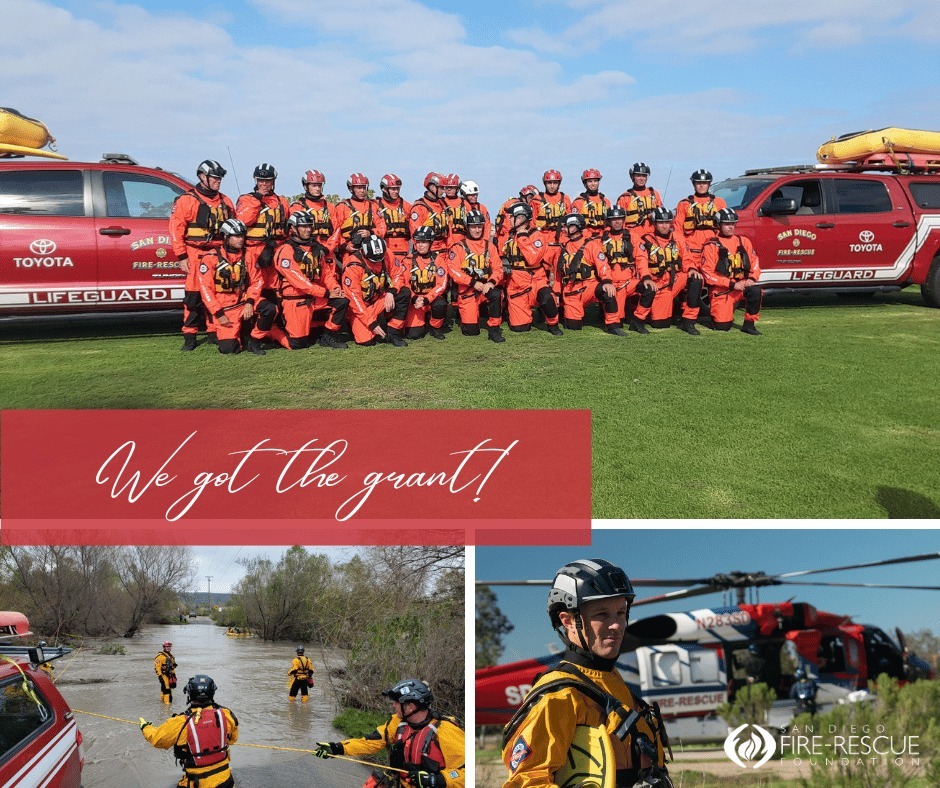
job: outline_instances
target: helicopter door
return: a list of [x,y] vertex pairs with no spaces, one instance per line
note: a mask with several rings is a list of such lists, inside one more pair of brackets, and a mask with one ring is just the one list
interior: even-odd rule
[[665,645],[640,650],[640,667],[643,697],[649,701],[658,701],[664,715],[696,715],[712,712],[717,706],[727,701],[726,678],[720,666],[717,651],[705,648]]

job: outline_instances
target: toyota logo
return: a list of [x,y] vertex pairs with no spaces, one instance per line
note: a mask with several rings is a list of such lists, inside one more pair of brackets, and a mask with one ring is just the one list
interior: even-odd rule
[[52,253],[56,250],[56,245],[54,241],[46,239],[39,239],[32,242],[29,247],[32,252],[37,255],[48,255]]
[[859,233],[859,240],[863,243],[870,243],[874,240],[875,236],[874,232],[869,230],[864,230]]

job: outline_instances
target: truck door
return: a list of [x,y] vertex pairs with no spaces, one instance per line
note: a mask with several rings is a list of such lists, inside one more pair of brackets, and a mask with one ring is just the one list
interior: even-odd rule
[[[25,167],[0,171],[0,312],[23,314],[54,312],[81,294],[82,290],[94,288],[96,280],[96,246],[90,187],[80,169]],[[73,312],[76,304],[70,304]]]

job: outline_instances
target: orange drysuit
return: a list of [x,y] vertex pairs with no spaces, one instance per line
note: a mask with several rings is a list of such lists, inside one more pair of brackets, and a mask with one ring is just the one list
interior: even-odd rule
[[407,255],[409,248],[409,242],[411,235],[409,220],[412,210],[411,204],[400,198],[395,202],[387,200],[384,196],[377,199],[381,215],[386,227],[385,238],[388,250],[394,255],[401,257]]
[[594,302],[602,304],[605,325],[612,325],[618,322],[616,296],[607,296],[603,291],[603,284],[612,284],[612,274],[601,239],[591,239],[583,236],[576,239],[569,238],[549,247],[544,257],[544,263],[556,269],[556,281],[560,281],[565,327],[574,330],[580,330],[583,326],[585,307]]
[[543,259],[547,248],[541,234],[525,229],[512,234],[503,247],[503,257],[510,267],[507,295],[510,329],[514,331],[524,331],[529,329],[532,323],[532,308],[541,308],[548,326],[556,326],[558,322],[558,312]]
[[[432,328],[438,329],[443,326],[447,311],[446,294],[448,283],[447,273],[441,264],[446,260],[446,253],[430,252],[427,256],[414,253],[404,258],[402,262],[411,294],[410,302],[405,321],[405,328],[409,330],[408,338],[415,338],[422,332],[412,332],[411,329],[420,329],[429,323]],[[419,298],[423,301],[421,306],[415,305]]]
[[531,204],[536,228],[546,233],[553,233],[557,235],[560,228],[561,219],[572,212],[572,203],[569,197],[563,192],[560,191],[553,195],[541,192],[532,200]]
[[[611,279],[616,291],[617,314],[618,320],[626,320],[626,301],[637,293],[641,282],[638,264],[638,257],[646,257],[645,251],[640,244],[635,243],[630,232],[624,231],[616,233],[608,229],[601,239],[606,257],[611,269]],[[648,267],[648,262],[644,261]]]
[[745,308],[745,320],[757,321],[759,317],[762,291],[759,285],[747,286],[743,291],[733,289],[737,282],[748,279],[758,282],[760,275],[759,260],[750,240],[744,236],[734,235],[729,238],[718,235],[704,245],[702,273],[710,290],[710,310],[716,329],[732,322],[735,305],[744,300]]
[[[486,206],[479,201],[478,196],[474,195],[472,199],[469,197],[464,199],[465,211],[468,213],[474,210],[479,211],[484,217],[484,231],[483,238],[489,240],[492,238],[492,224],[490,214]],[[461,240],[467,236],[465,231],[457,238],[451,238],[451,245]]]
[[716,235],[717,229],[715,218],[715,212],[728,207],[724,199],[709,193],[701,196],[694,194],[681,201],[677,206],[675,213],[674,228],[675,235],[683,237],[692,262],[696,267],[700,266],[702,250],[705,243]]
[[339,202],[334,209],[334,230],[333,234],[325,245],[341,259],[346,253],[345,246],[358,230],[384,238],[387,228],[378,201],[368,199],[358,200],[351,197]]
[[427,226],[432,229],[434,236],[431,246],[431,252],[445,251],[449,245],[449,228],[445,202],[441,199],[435,200],[426,194],[414,201],[410,215],[410,228],[412,236],[418,227]]
[[[692,267],[689,261],[690,257],[682,237],[672,232],[668,237],[663,237],[654,232],[641,235],[642,252],[637,259],[637,266],[641,280],[650,280],[658,286],[651,306],[646,306],[642,301],[635,311],[633,317],[642,322],[651,312],[651,324],[655,327],[666,327],[671,323],[675,301],[682,293],[686,286],[689,271]],[[698,306],[692,307],[683,303],[683,318],[694,320],[698,314]]]
[[302,211],[308,212],[313,220],[313,239],[325,245],[335,229],[335,207],[324,198],[316,200],[306,194],[289,206],[289,215]]
[[591,195],[585,191],[578,195],[571,203],[571,212],[580,214],[585,217],[586,227],[583,234],[587,238],[593,238],[601,235],[604,228],[607,209],[611,207],[610,200],[601,192]]
[[495,226],[495,242],[498,249],[503,249],[509,238],[510,232],[512,228],[512,221],[508,213],[515,204],[532,204],[527,202],[520,197],[511,197],[505,201],[498,211]]
[[643,226],[648,228],[651,224],[650,214],[655,208],[664,205],[658,191],[650,187],[638,188],[634,186],[623,193],[617,200],[617,205],[625,210],[626,214],[625,221],[625,227]]
[[323,325],[323,318],[315,320],[316,315],[326,313],[325,328],[329,331],[341,331],[348,305],[347,299],[331,297],[330,292],[338,287],[332,255],[326,247],[316,241],[305,244],[289,241],[277,250],[274,268],[280,278],[280,294],[282,311],[286,326],[287,336],[280,344],[291,349],[303,347],[315,324]]
[[227,327],[217,322],[218,347],[221,353],[237,353],[240,348],[239,339],[242,321],[242,314],[245,304],[257,305],[261,300],[262,280],[254,263],[249,260],[246,250],[231,252],[223,246],[218,249],[205,253],[197,266],[201,296],[208,310],[217,320],[224,315],[231,321]]
[[[482,305],[487,304],[487,326],[491,328],[500,327],[502,320],[502,291],[499,287],[505,277],[497,248],[485,234],[478,240],[467,238],[452,246],[448,254],[448,270],[450,278],[457,284],[457,304],[463,333],[477,334]],[[487,294],[479,293],[473,286],[477,283],[495,285]]]
[[[391,329],[401,331],[412,295],[405,285],[405,273],[399,258],[389,255],[380,263],[369,261],[358,252],[347,255],[342,274],[342,290],[349,303],[349,319],[355,342],[361,345],[371,344],[377,339],[374,329],[384,323]],[[387,293],[393,294],[394,306],[388,310],[385,297]]]

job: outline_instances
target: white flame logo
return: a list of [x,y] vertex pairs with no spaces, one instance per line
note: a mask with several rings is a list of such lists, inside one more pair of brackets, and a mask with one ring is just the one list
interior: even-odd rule
[[[741,768],[748,768],[747,762],[757,761],[750,767],[756,769],[763,765],[774,755],[776,748],[776,742],[772,734],[761,726],[745,723],[730,732],[724,743],[724,750],[729,759]],[[753,729],[749,736],[740,734],[747,728]]]

